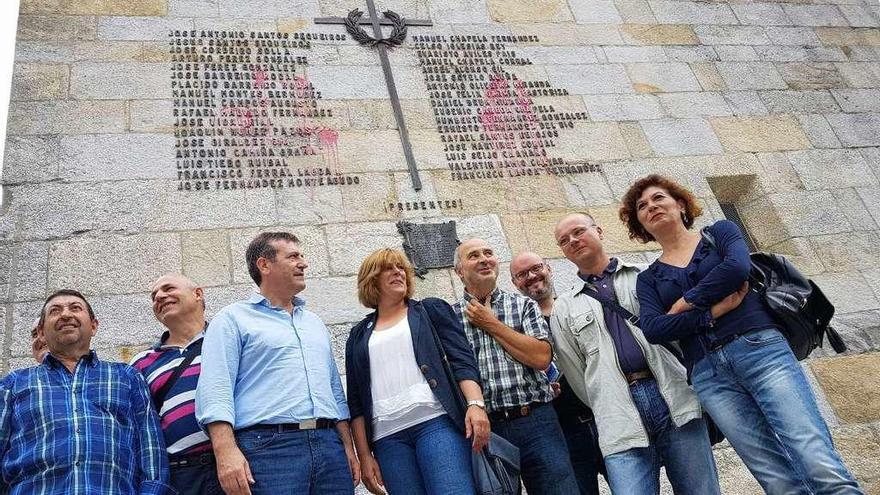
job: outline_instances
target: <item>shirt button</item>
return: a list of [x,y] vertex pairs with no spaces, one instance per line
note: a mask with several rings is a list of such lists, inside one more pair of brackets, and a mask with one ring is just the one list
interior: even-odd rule
[[429,367],[426,365],[422,365],[420,366],[420,370],[423,374],[427,374],[429,370]]
[[80,461],[76,461],[75,464],[75,466],[80,466],[81,462],[80,464]]
[[437,382],[435,379],[431,379],[427,381],[429,385],[432,389],[437,387]]

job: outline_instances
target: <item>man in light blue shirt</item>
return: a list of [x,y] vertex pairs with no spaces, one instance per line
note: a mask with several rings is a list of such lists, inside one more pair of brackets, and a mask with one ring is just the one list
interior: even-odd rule
[[333,354],[328,330],[318,316],[305,309],[305,301],[295,296],[305,288],[304,272],[308,265],[302,255],[298,238],[286,232],[260,233],[248,246],[246,254],[249,273],[260,290],[248,299],[225,307],[211,320],[203,345],[201,374],[196,394],[196,415],[200,424],[207,428],[216,458],[220,482],[227,495],[290,495],[306,493],[336,495],[351,495],[360,478],[360,468],[352,447],[348,422],[349,412]]

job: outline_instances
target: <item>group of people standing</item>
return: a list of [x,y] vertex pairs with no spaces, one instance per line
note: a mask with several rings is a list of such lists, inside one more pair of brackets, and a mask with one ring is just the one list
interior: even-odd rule
[[604,475],[614,494],[658,494],[661,465],[677,495],[721,493],[707,425],[710,417],[768,494],[862,494],[836,451],[807,381],[771,314],[748,285],[749,253],[739,228],[724,219],[706,228],[714,243],[691,229],[701,210],[693,194],[669,179],[652,175],[635,182],[623,198],[619,216],[634,240],[659,243],[661,256],[648,266],[609,256],[603,246],[604,230],[588,213],[574,213],[559,219],[553,235],[562,252],[577,268],[578,284],[556,294],[550,265],[535,253],[516,253],[510,264],[510,277],[520,294],[498,288],[499,262],[495,248],[483,239],[465,239],[454,252],[454,269],[464,286],[464,296],[451,305],[438,298],[414,299],[414,270],[400,250],[380,249],[363,260],[357,277],[359,302],[373,311],[351,329],[345,348],[345,388],[336,366],[329,330],[301,297],[308,265],[298,238],[287,232],[258,233],[246,250],[247,269],[259,290],[206,320],[204,290],[179,273],[162,276],[151,285],[152,312],[167,329],[157,343],[134,358],[129,366],[100,360],[89,347],[99,323],[85,296],[74,290],[60,290],[47,297],[32,335],[36,367],[14,371],[0,381],[0,494],[351,494],[360,481],[375,494],[474,494],[470,454],[485,447],[493,431],[519,448],[522,481],[530,495],[598,494],[598,475]]

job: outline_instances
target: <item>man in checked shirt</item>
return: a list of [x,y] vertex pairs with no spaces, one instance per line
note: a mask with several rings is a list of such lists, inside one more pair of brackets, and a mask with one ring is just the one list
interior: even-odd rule
[[483,239],[471,239],[462,243],[455,252],[454,266],[465,287],[464,297],[452,306],[461,319],[477,360],[484,387],[484,397],[493,432],[502,436],[520,449],[520,465],[523,482],[530,495],[572,495],[579,490],[556,413],[549,405],[553,398],[552,389],[544,370],[550,365],[552,353],[548,326],[536,302],[522,295],[497,288],[498,260],[492,247]]
[[43,305],[39,324],[49,352],[38,366],[12,372],[0,381],[0,494],[19,495],[41,494],[64,495],[116,494],[123,495],[162,495],[175,493],[168,483],[168,467],[161,430],[142,375],[126,364],[99,360],[89,346],[99,326],[93,310],[81,293],[64,288],[49,296]]

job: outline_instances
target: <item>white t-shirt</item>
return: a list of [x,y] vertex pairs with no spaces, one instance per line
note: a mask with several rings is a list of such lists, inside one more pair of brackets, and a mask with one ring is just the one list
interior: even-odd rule
[[446,414],[420,370],[415,358],[408,319],[405,317],[391,327],[373,332],[369,341],[371,391],[373,402],[373,441],[377,440],[428,420]]

